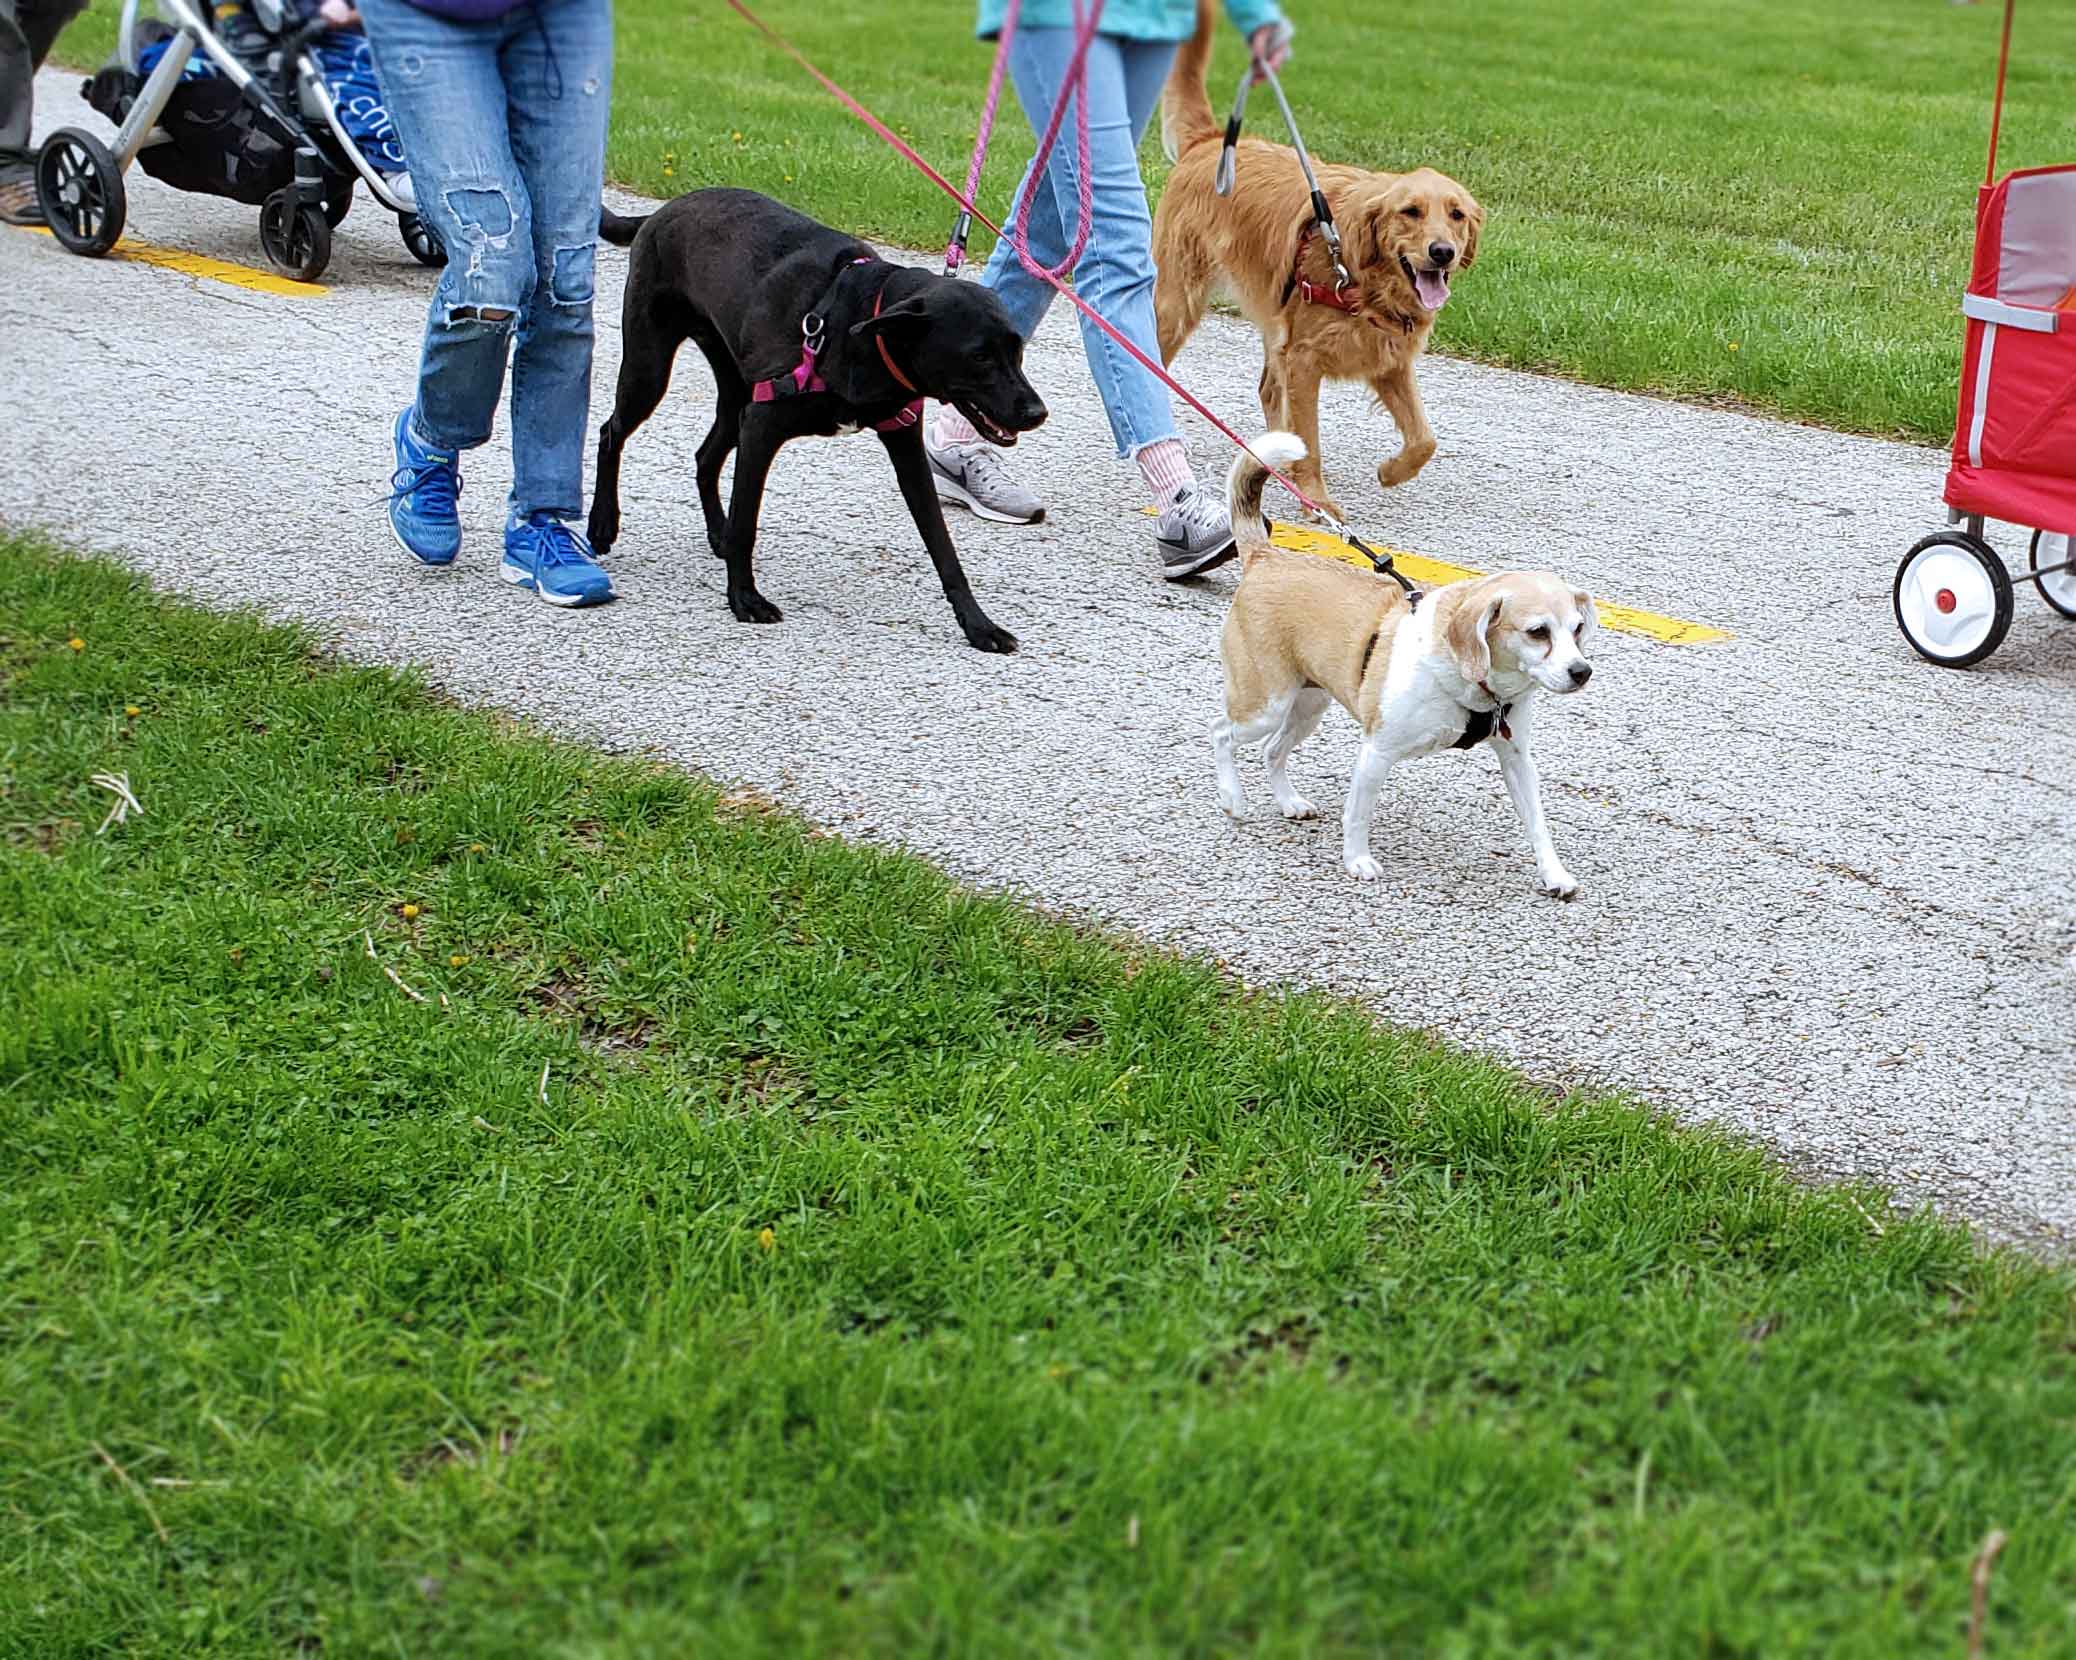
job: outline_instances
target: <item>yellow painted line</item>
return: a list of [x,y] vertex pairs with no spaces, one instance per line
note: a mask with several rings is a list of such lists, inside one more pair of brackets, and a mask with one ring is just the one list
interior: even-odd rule
[[[260,293],[291,297],[315,297],[329,293],[326,284],[296,281],[272,273],[207,256],[125,239],[104,257],[142,263]],[[47,236],[51,234],[47,227],[23,227]]]
[[[1632,607],[1613,604],[1595,597],[1604,627],[1670,644],[1695,644],[1730,639],[1729,631]],[[1281,548],[1335,558],[1367,571],[1371,561],[1336,536],[1302,525],[1276,520],[1271,540]],[[1395,548],[1380,547],[1408,577],[1422,584],[1441,584],[1483,575],[1478,571]]]

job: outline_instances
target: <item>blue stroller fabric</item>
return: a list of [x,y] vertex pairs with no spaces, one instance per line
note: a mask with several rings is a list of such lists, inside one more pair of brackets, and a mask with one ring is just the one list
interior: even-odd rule
[[[352,31],[329,31],[318,38],[311,48],[325,86],[337,109],[341,127],[371,165],[380,173],[398,173],[408,170],[399,139],[384,102],[366,36]],[[170,45],[169,39],[149,43],[139,54],[138,74],[148,77]],[[183,80],[216,79],[216,71],[205,57],[196,56],[188,62]]]
[[401,145],[382,96],[367,39],[362,33],[333,31],[320,37],[312,50],[325,85],[336,106],[341,126],[372,167],[385,174],[407,171]]

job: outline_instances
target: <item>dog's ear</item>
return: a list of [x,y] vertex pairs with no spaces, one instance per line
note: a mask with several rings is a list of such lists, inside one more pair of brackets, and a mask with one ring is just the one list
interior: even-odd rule
[[1579,636],[1579,642],[1582,648],[1597,635],[1600,624],[1599,612],[1592,596],[1584,590],[1574,590],[1573,597],[1583,614],[1584,626]]
[[866,339],[906,324],[926,321],[929,311],[924,295],[916,295],[886,307],[876,314],[868,316],[851,326],[848,333],[854,339]]
[[1475,200],[1467,200],[1465,207],[1467,231],[1458,267],[1467,269],[1476,262],[1484,220],[1484,210]]
[[1403,204],[1395,192],[1388,192],[1367,206],[1356,219],[1352,264],[1359,270],[1374,269],[1389,262],[1389,240],[1392,219]]
[[1473,588],[1454,608],[1444,627],[1444,641],[1456,661],[1458,672],[1467,683],[1475,685],[1485,682],[1492,670],[1489,635],[1504,606],[1504,592],[1481,593]]

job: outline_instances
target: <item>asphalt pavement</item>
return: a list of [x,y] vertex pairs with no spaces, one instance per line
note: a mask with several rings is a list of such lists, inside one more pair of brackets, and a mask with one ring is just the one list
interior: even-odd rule
[[[619,750],[640,750],[761,791],[835,832],[919,851],[964,881],[1214,957],[1252,982],[1322,986],[1563,1083],[1614,1086],[1680,1117],[1749,1132],[1809,1173],[1868,1176],[2052,1254],[2076,1248],[2076,630],[2026,590],[2003,650],[1973,672],[1941,671],[1914,657],[1890,617],[1890,581],[1903,550],[1941,522],[1942,453],[1433,358],[1422,378],[1441,453],[1386,501],[1370,474],[1392,434],[1357,387],[1330,391],[1322,417],[1330,481],[1360,526],[1391,545],[1472,570],[1552,567],[1611,603],[1728,633],[1700,644],[1606,633],[1590,690],[1547,707],[1537,737],[1555,840],[1584,892],[1569,905],[1533,893],[1533,866],[1488,751],[1411,763],[1388,786],[1373,838],[1385,880],[1357,885],[1340,871],[1338,813],[1356,741],[1337,711],[1292,767],[1326,817],[1291,825],[1246,763],[1257,816],[1235,825],[1217,807],[1207,735],[1221,686],[1215,645],[1232,569],[1185,587],[1161,582],[1135,472],[1115,459],[1067,307],[1047,319],[1027,362],[1054,415],[1010,457],[1053,508],[1035,529],[950,520],[977,595],[1023,647],[1007,659],[965,647],[871,436],[795,444],[773,470],[757,567],[782,626],[736,625],[692,495],[693,452],[712,412],[706,367],[688,350],[666,405],[628,448],[614,606],[558,613],[497,580],[506,436],[468,458],[463,559],[443,575],[408,568],[384,525],[389,422],[408,397],[431,280],[365,196],[342,226],[323,293],[276,293],[201,274],[209,261],[260,269],[256,210],[169,191],[132,172],[129,234],[144,257],[79,260],[40,234],[0,230],[0,345],[10,466],[0,472],[0,518],[116,555],[175,593],[310,622],[351,659],[414,664],[456,695]],[[1177,373],[1243,430],[1259,425],[1253,331],[1215,316],[1179,357]],[[624,251],[600,248],[597,428],[617,369]],[[39,78],[39,127],[103,124],[78,102],[76,74]],[[1200,471],[1222,471],[1230,451],[1206,422],[1181,422]],[[2023,568],[2024,535],[1995,526],[1997,545]]]

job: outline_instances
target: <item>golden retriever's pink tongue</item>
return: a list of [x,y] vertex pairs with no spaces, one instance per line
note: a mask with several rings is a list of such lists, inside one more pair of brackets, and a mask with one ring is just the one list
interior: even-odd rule
[[1415,271],[1415,287],[1420,303],[1431,312],[1440,311],[1449,297],[1449,281],[1446,273],[1438,270],[1428,271]]

